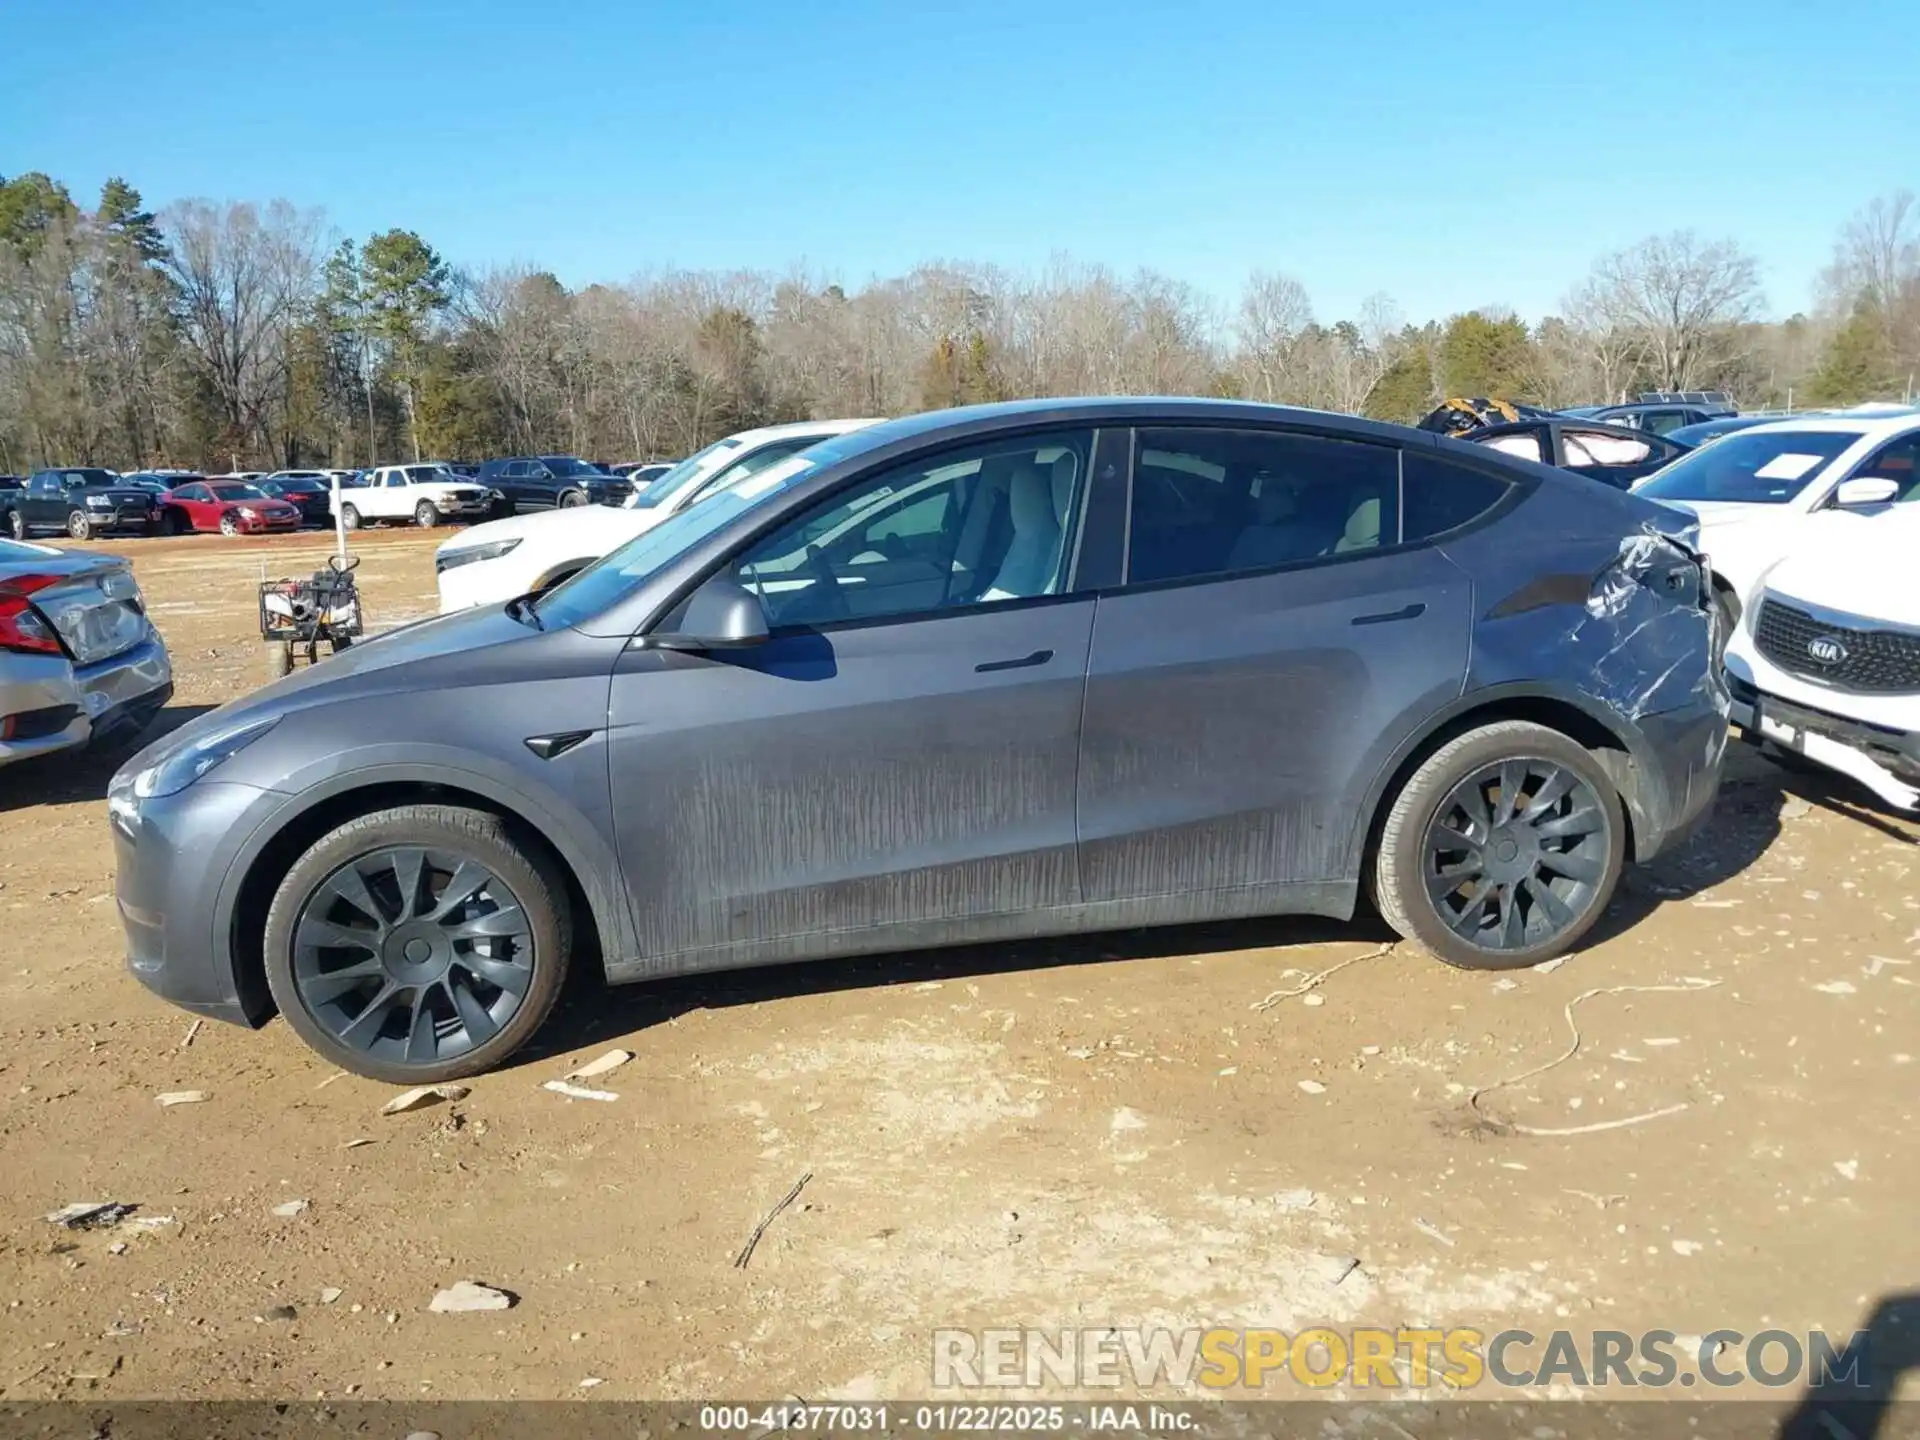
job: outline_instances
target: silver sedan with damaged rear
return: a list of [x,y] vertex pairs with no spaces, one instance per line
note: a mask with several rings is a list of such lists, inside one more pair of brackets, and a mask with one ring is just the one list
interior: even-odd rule
[[382,636],[184,727],[125,765],[109,794],[131,967],[151,989],[199,1013],[260,1025],[276,1011],[331,1064],[404,1084],[472,1074],[505,1060],[547,1016],[578,947],[614,980],[1026,936],[1291,912],[1347,918],[1369,899],[1393,927],[1452,965],[1527,966],[1574,946],[1602,912],[1624,866],[1671,845],[1709,810],[1728,730],[1714,613],[1687,516],[1584,479],[1431,434],[1347,417],[1228,402],[1113,399],[1022,403],[919,415],[849,432],[670,517],[549,592],[446,615]]
[[172,694],[169,654],[146,614],[143,597],[126,561],[110,555],[72,553],[31,543],[0,541],[0,764],[67,749],[144,728]]

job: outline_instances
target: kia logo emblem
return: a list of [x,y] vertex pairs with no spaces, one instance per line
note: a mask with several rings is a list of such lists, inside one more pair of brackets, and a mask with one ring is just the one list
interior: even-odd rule
[[1847,658],[1848,652],[1843,643],[1835,636],[1826,635],[1813,638],[1807,643],[1806,650],[1811,659],[1822,665],[1837,665]]

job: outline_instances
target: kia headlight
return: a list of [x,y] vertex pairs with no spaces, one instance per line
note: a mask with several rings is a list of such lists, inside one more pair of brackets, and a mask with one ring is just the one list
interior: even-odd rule
[[442,551],[436,558],[436,570],[440,573],[472,563],[500,558],[515,550],[522,542],[520,536],[506,539]]
[[139,772],[134,781],[133,794],[140,799],[169,796],[179,792],[267,733],[280,719],[278,715],[255,719],[212,731],[167,754]]

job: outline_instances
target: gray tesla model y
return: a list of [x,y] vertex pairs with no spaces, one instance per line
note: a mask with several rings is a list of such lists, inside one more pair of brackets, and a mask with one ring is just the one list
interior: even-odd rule
[[1094,929],[1291,912],[1346,918],[1363,902],[1444,962],[1494,968],[1530,965],[1573,946],[1601,913],[1625,863],[1651,858],[1709,810],[1728,716],[1716,611],[1687,516],[1587,479],[1430,434],[1341,416],[1227,402],[1117,399],[1020,403],[913,416],[828,441],[673,517],[548,593],[400,628],[193,722],[129,761],[109,794],[131,967],[155,991],[202,1014],[259,1025],[277,1012],[334,1064],[393,1082],[446,1079],[498,1065],[543,1022],[576,949],[599,956],[611,980]]

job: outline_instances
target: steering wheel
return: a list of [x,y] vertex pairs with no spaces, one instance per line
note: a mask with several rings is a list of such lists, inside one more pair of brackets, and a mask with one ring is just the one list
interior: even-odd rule
[[822,547],[809,545],[804,570],[815,582],[814,587],[800,593],[812,602],[805,607],[814,623],[852,618],[852,613],[837,576],[827,562]]

